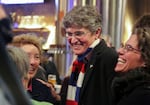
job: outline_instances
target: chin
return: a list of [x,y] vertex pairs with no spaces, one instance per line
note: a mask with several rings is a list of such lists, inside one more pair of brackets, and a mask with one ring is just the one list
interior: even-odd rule
[[124,71],[123,67],[120,67],[116,66],[115,69],[116,72],[123,72]]
[[86,50],[73,50],[74,54],[79,55],[83,54],[85,51]]
[[81,53],[73,53],[76,55],[81,55]]
[[35,76],[31,75],[30,74],[30,78],[33,78]]
[[80,51],[73,51],[75,55],[79,55],[83,53]]
[[30,72],[29,77],[32,78],[36,75],[33,73],[31,74]]
[[126,64],[123,64],[117,63],[116,68],[115,66],[115,71],[118,72],[123,72],[126,67]]

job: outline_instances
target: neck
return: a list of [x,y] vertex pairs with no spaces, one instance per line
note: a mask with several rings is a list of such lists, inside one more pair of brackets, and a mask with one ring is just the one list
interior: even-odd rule
[[23,85],[26,90],[28,89],[29,79],[23,79],[22,81]]

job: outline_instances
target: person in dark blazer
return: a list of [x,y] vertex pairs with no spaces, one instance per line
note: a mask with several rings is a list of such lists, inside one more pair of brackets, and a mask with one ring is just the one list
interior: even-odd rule
[[[70,47],[73,52],[77,57],[75,61],[73,62],[71,75],[69,77],[68,84],[64,83],[69,87],[63,91],[67,90],[66,91],[66,95],[64,95],[65,91],[62,96],[66,96],[66,100],[64,104],[67,105],[110,105],[111,99],[111,93],[110,91],[111,81],[115,74],[114,69],[114,68],[116,64],[118,55],[114,49],[108,47],[105,41],[101,38],[102,26],[102,21],[101,16],[95,7],[86,5],[87,6],[77,6],[75,7],[69,12],[64,16],[63,23],[63,29],[65,33],[65,37],[66,37],[70,45]],[[63,97],[62,98],[63,103],[65,99],[64,97]]]
[[112,85],[113,100],[112,104],[115,105],[150,105],[150,14],[148,14],[141,17],[134,26],[132,33],[130,37],[125,44],[125,45],[118,49],[119,59],[118,57],[118,62],[115,68],[115,71],[119,73],[120,75],[115,77],[113,80]]

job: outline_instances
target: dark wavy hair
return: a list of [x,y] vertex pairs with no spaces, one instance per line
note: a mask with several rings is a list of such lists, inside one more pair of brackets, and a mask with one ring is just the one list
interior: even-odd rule
[[143,15],[138,19],[137,20],[135,24],[134,23],[134,28],[146,27],[150,27],[150,14],[145,14]]
[[150,68],[150,14],[145,14],[139,18],[136,22],[134,26],[132,31],[132,35],[135,34],[137,35],[138,39],[138,46],[141,52],[142,57],[144,60],[146,64],[146,67]]

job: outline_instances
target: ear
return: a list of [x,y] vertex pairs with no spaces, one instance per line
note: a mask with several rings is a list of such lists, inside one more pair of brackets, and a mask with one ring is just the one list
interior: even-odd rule
[[95,34],[96,34],[96,39],[101,37],[101,28],[98,28]]

